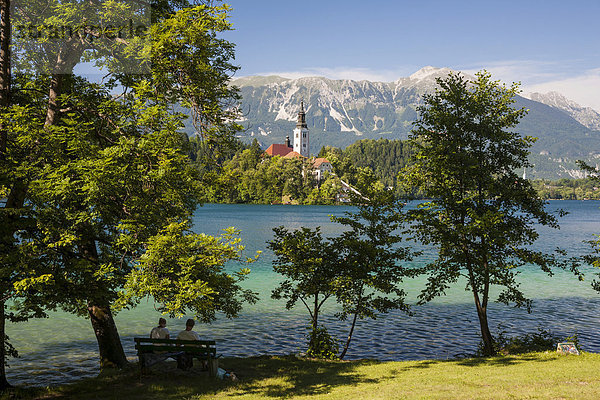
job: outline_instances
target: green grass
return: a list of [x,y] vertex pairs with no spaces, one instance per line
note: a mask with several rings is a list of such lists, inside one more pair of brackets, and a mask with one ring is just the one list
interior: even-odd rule
[[293,357],[255,357],[239,359],[225,359],[220,363],[227,369],[233,370],[240,378],[239,382],[223,381],[209,378],[205,373],[194,370],[185,372],[176,370],[170,362],[163,372],[155,368],[148,376],[140,377],[136,369],[103,374],[99,377],[60,387],[41,389],[17,389],[3,398],[141,399],[276,399],[280,398],[301,399],[576,399],[600,399],[600,354],[585,353],[580,356],[560,356],[553,352],[511,356],[445,361],[438,360],[401,362],[381,362],[369,360],[344,362],[306,360]]

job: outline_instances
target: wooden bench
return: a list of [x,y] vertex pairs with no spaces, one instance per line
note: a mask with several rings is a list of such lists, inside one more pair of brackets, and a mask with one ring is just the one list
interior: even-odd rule
[[218,368],[218,358],[216,354],[216,344],[214,340],[199,340],[155,339],[134,337],[134,340],[142,373],[153,365],[169,358],[177,359],[178,369],[187,369],[191,367],[194,358],[205,361],[209,372],[210,376],[216,376]]

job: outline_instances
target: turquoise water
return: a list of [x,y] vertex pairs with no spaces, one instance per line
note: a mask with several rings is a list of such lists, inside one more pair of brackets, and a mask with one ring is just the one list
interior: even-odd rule
[[[202,337],[217,339],[218,352],[228,356],[244,356],[262,354],[284,354],[302,351],[308,318],[303,308],[286,311],[283,302],[270,299],[270,293],[279,278],[271,269],[272,254],[266,250],[265,242],[272,238],[272,227],[282,225],[292,229],[302,226],[321,227],[325,236],[338,234],[343,228],[329,221],[329,215],[340,215],[349,208],[338,206],[205,205],[196,212],[193,225],[198,233],[219,234],[224,227],[232,226],[241,229],[247,255],[252,255],[258,250],[264,251],[244,286],[260,293],[260,302],[246,307],[238,319],[230,320],[221,317],[213,324],[196,326]],[[478,323],[471,297],[462,284],[449,290],[447,295],[427,305],[413,308],[413,317],[398,312],[383,316],[374,321],[359,321],[347,358],[352,359],[369,357],[390,360],[445,358],[474,351],[479,341]],[[98,373],[97,346],[89,321],[63,313],[54,313],[51,318],[9,325],[7,329],[12,342],[21,354],[21,358],[10,361],[9,378],[13,384],[46,385],[75,380]],[[525,269],[521,275],[522,289],[534,302],[533,313],[496,304],[490,306],[490,326],[494,331],[500,323],[510,334],[534,333],[539,325],[565,337],[577,333],[584,349],[600,353],[599,323],[600,295],[592,290],[588,282],[579,282],[567,272],[560,271],[552,278],[534,269]],[[552,211],[562,207],[570,213],[560,220],[561,230],[542,229],[535,249],[549,251],[560,246],[572,255],[583,255],[590,249],[583,241],[593,239],[593,234],[600,232],[600,201],[553,201],[547,208]],[[127,355],[134,361],[133,336],[147,335],[159,316],[151,303],[144,303],[137,308],[119,313],[116,320]],[[333,319],[334,305],[330,303],[323,320],[334,334],[343,339],[347,333],[349,323]],[[404,287],[413,303],[423,285],[424,279],[406,281]],[[168,321],[168,328],[175,333],[184,327],[185,319]],[[422,263],[436,256],[431,250],[425,249],[424,255],[414,262]]]

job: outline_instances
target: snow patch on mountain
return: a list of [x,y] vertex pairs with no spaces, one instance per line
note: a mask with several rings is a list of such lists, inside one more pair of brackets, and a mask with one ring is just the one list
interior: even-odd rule
[[[385,124],[385,119],[384,117],[380,117],[376,115],[374,115],[373,118],[374,125],[372,130],[375,131],[379,130],[378,129]],[[381,125],[379,126],[378,127],[378,122],[381,122]]]
[[275,116],[275,120],[278,120],[293,121],[296,119],[295,115],[292,111],[291,113],[286,110],[286,104],[284,101],[282,104],[281,102],[276,118]]
[[336,120],[341,123],[343,123],[343,117],[338,111],[333,108],[330,108],[329,113],[330,116]]

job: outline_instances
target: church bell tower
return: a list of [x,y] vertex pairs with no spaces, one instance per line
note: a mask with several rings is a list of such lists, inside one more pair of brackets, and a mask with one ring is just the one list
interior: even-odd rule
[[293,132],[294,136],[294,141],[293,150],[305,157],[309,157],[310,152],[309,149],[309,131],[307,127],[303,101],[301,101],[301,107],[298,116],[296,127]]

